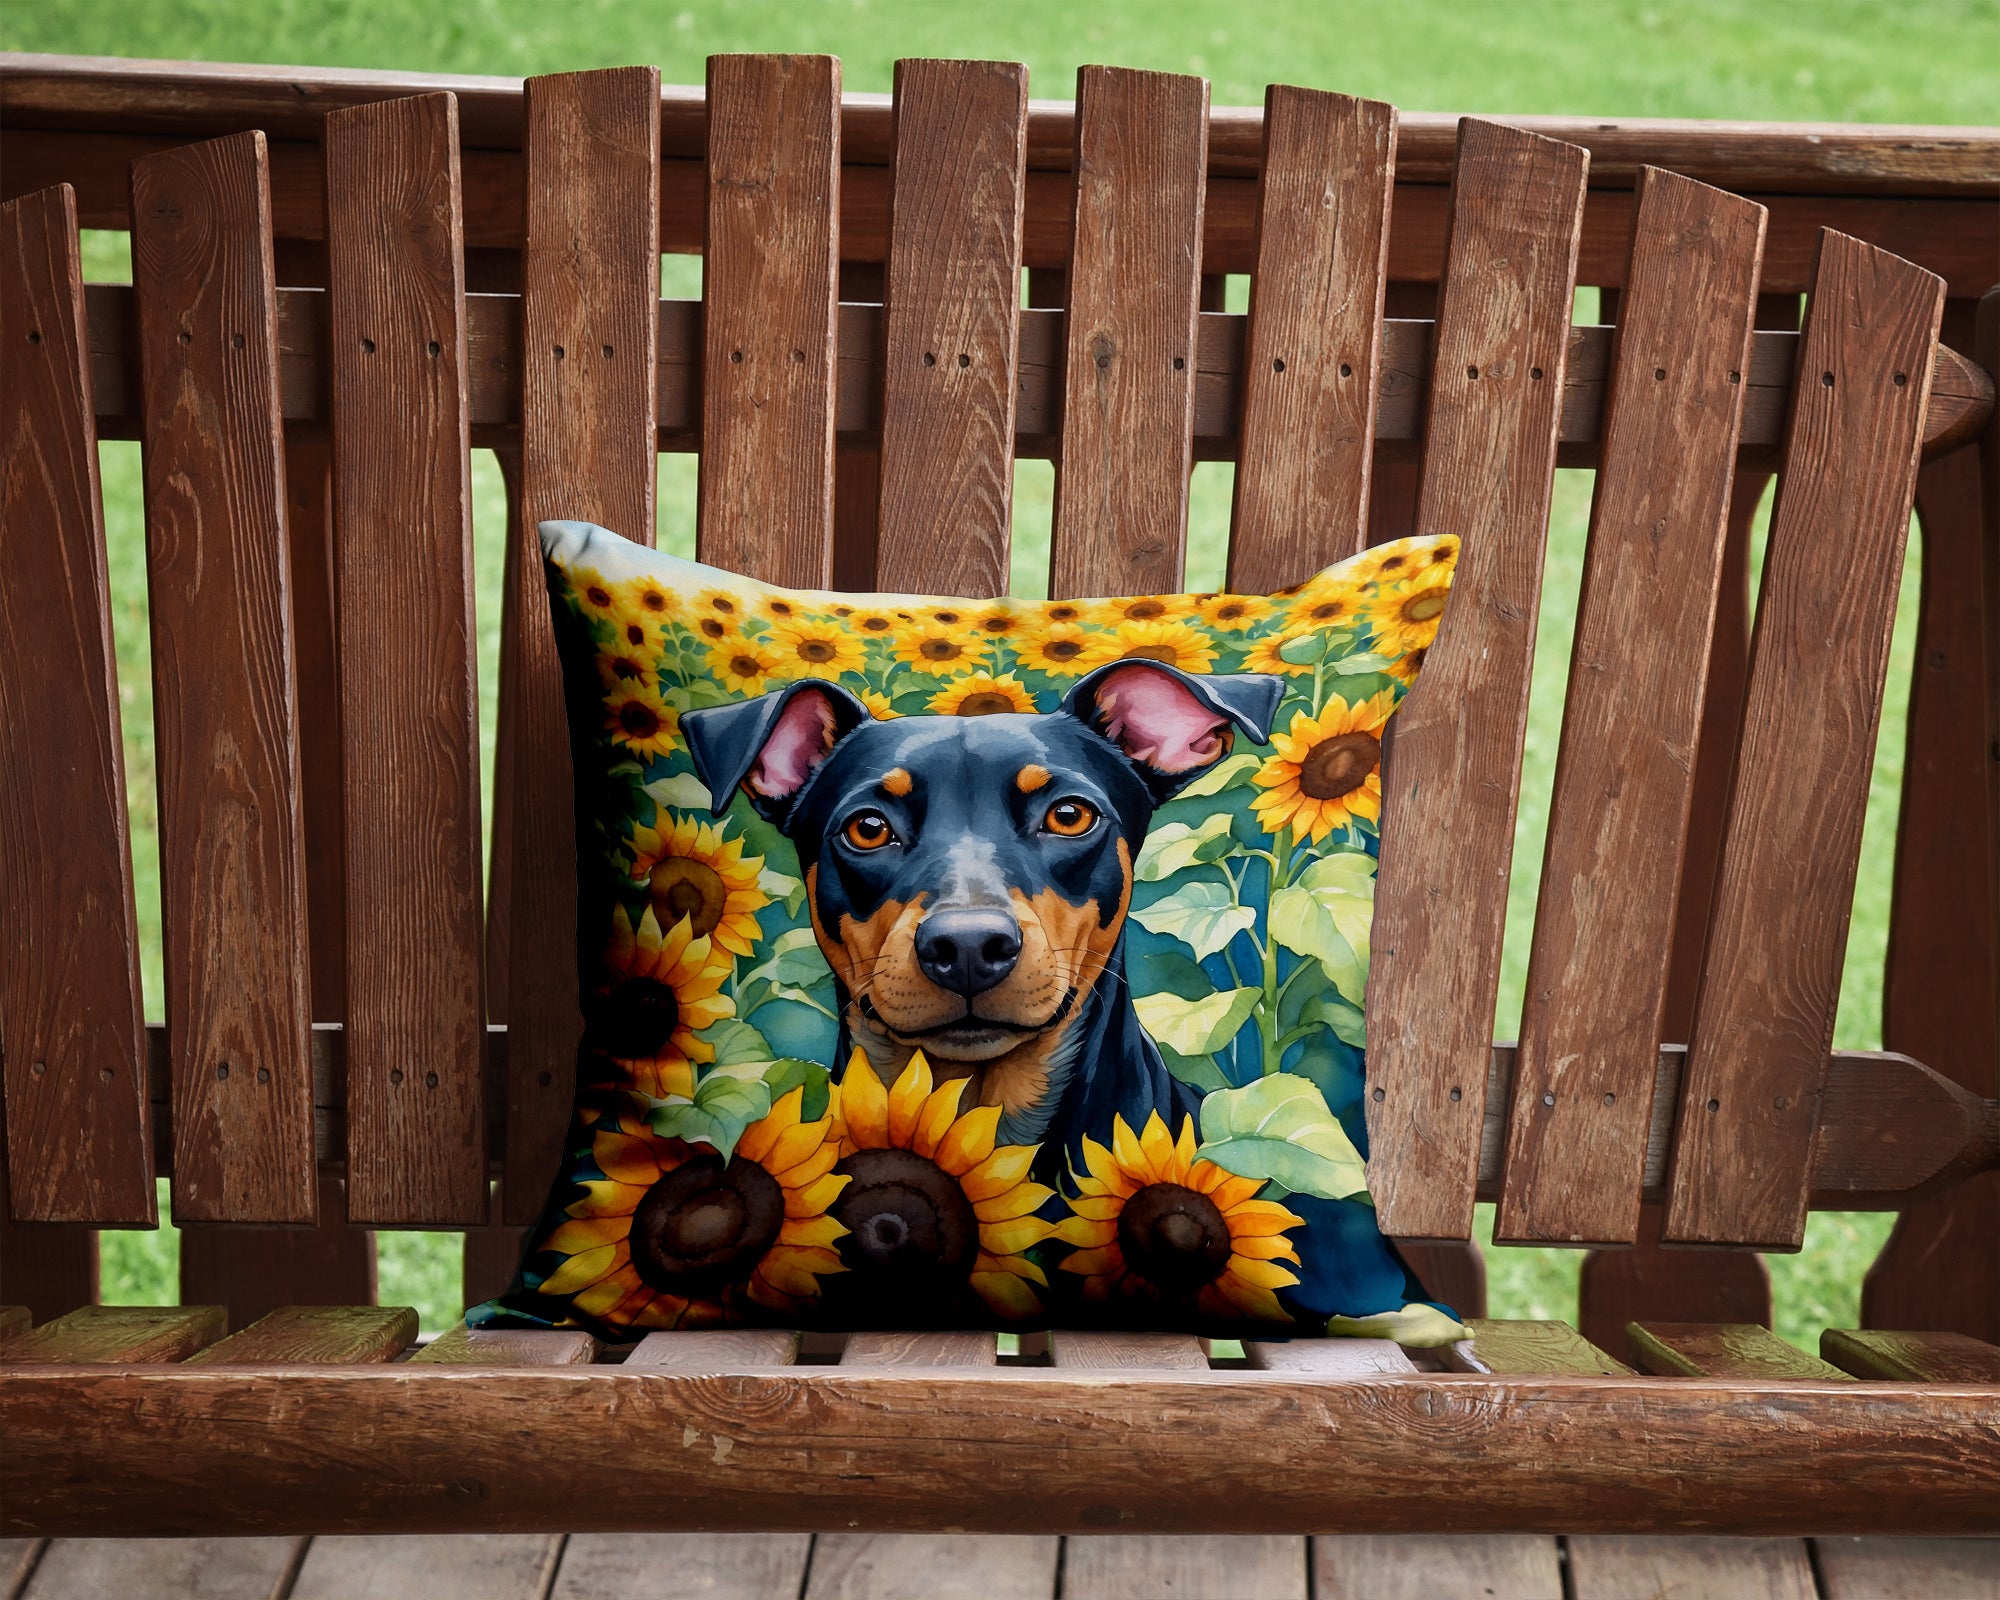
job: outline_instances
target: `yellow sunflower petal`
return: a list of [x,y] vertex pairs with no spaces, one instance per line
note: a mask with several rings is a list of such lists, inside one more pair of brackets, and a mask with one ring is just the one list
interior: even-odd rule
[[1097,1248],[1109,1243],[1117,1237],[1118,1229],[1116,1220],[1097,1220],[1072,1214],[1062,1219],[1056,1226],[1053,1237],[1082,1248]]
[[582,1218],[566,1221],[553,1230],[539,1247],[571,1256],[612,1244],[630,1235],[630,1213],[622,1216]]
[[829,1172],[803,1183],[782,1185],[786,1216],[793,1219],[816,1217],[826,1212],[851,1180],[846,1175]]
[[780,1243],[788,1246],[832,1248],[848,1233],[847,1228],[831,1215],[820,1214],[796,1219],[789,1218],[781,1225],[778,1237]]
[[659,1179],[668,1166],[661,1158],[664,1153],[661,1143],[656,1139],[607,1131],[598,1133],[593,1143],[593,1160],[608,1177],[627,1184],[649,1186]]
[[934,1159],[940,1142],[955,1121],[968,1079],[960,1078],[942,1084],[926,1098],[920,1110],[911,1147],[914,1152],[929,1159]]
[[1156,1109],[1150,1113],[1139,1140],[1140,1150],[1147,1164],[1151,1180],[1157,1182],[1175,1182],[1183,1169],[1175,1167],[1175,1143]]
[[1242,1281],[1230,1273],[1226,1273],[1204,1289],[1201,1298],[1205,1303],[1214,1295],[1243,1315],[1260,1322],[1287,1322],[1291,1320],[1271,1290]]
[[976,1256],[974,1270],[983,1272],[1008,1273],[1046,1287],[1048,1280],[1038,1265],[1028,1257],[1019,1255],[995,1256],[983,1251]]
[[1000,1194],[1026,1177],[1039,1146],[998,1146],[990,1156],[959,1176],[961,1187],[967,1198],[974,1202]]
[[846,1072],[838,1086],[838,1110],[843,1123],[845,1144],[857,1149],[886,1148],[889,1142],[888,1094],[879,1077],[863,1053],[857,1048],[851,1055]]
[[888,1094],[888,1141],[893,1148],[909,1149],[915,1134],[919,1117],[933,1089],[932,1073],[920,1049],[915,1052]]
[[1087,1276],[1095,1276],[1108,1273],[1122,1273],[1124,1266],[1122,1251],[1114,1244],[1098,1248],[1078,1250],[1063,1259],[1059,1270]]
[[932,1158],[941,1169],[954,1176],[962,1176],[993,1154],[1000,1115],[1000,1106],[977,1106],[957,1119],[939,1140]]
[[982,1248],[996,1254],[1018,1254],[1047,1239],[1053,1230],[1049,1222],[1037,1216],[1024,1216],[995,1223],[982,1223],[978,1231]]
[[618,1270],[622,1251],[618,1244],[608,1243],[571,1256],[542,1283],[542,1292],[552,1295],[569,1294],[599,1283]]
[[1024,1320],[1038,1316],[1043,1311],[1040,1300],[1023,1280],[1010,1274],[973,1272],[969,1280],[972,1288],[996,1315],[1013,1320]]
[[815,1183],[826,1175],[840,1158],[839,1130],[833,1118],[829,1117],[809,1126],[821,1130],[821,1142],[804,1158],[787,1167],[770,1169],[772,1176],[788,1189],[801,1188]]
[[[1114,1115],[1112,1154],[1121,1173],[1142,1176],[1145,1182],[1154,1181],[1139,1138],[1133,1132],[1121,1114]],[[1157,1111],[1151,1114],[1157,1121]]]
[[[1045,1203],[1053,1191],[1039,1184],[1021,1184],[999,1195],[973,1202],[975,1215],[981,1222],[997,1222],[1032,1213]],[[1072,1209],[1076,1209],[1076,1203],[1072,1201]]]
[[1294,1285],[1299,1281],[1297,1275],[1271,1261],[1249,1259],[1239,1254],[1233,1254],[1225,1276],[1234,1276],[1255,1286],[1273,1289]]

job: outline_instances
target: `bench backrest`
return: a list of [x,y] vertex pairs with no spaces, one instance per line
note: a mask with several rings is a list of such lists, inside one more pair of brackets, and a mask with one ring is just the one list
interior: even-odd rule
[[[1026,69],[980,61],[901,63],[880,192],[843,190],[840,70],[828,57],[717,57],[708,73],[700,304],[659,300],[661,241],[691,226],[663,145],[658,73],[633,68],[530,80],[523,101],[519,295],[467,293],[468,166],[457,101],[447,91],[344,105],[324,118],[324,288],[276,288],[271,150],[261,132],[147,150],[131,165],[132,290],[83,290],[69,187],[10,200],[0,224],[0,343],[6,372],[0,528],[0,1001],[12,1208],[17,1219],[144,1224],[168,1166],[181,1221],[311,1222],[323,1163],[344,1163],[348,1216],[388,1227],[484,1223],[493,1172],[517,1221],[541,1202],[570,1094],[576,1011],[568,752],[533,525],[582,516],[649,538],[659,449],[699,449],[699,557],[773,582],[988,596],[1006,585],[1014,457],[1056,457],[1051,589],[1060,596],[1180,589],[1193,461],[1236,459],[1232,586],[1274,588],[1409,526],[1464,538],[1453,607],[1393,743],[1370,994],[1371,1178],[1385,1228],[1409,1238],[1466,1238],[1476,1196],[1500,1199],[1503,1237],[1632,1240],[1642,1193],[1666,1197],[1670,1239],[1795,1248],[1810,1201],[1896,1194],[1990,1157],[1986,1110],[1898,1057],[1842,1062],[1829,1052],[1898,579],[1920,455],[1981,425],[1992,381],[1937,342],[1945,282],[1886,251],[1831,231],[1773,271],[1766,206],[1649,168],[1630,194],[1614,329],[1572,327],[1589,158],[1581,147],[1493,121],[1460,124],[1445,188],[1405,209],[1390,106],[1274,87],[1244,173],[1217,178],[1201,79],[1094,67],[1079,74],[1063,239],[1036,238]],[[168,1026],[153,1050],[144,1029],[94,443],[100,424],[145,440]],[[1520,1047],[1490,1039],[1553,475],[1559,462],[1599,469]],[[468,446],[500,446],[511,502],[490,881],[482,872]],[[1708,696],[1745,593],[1747,507],[1773,464],[1783,472],[1741,707]],[[1398,233],[1425,204],[1443,240],[1434,318],[1386,320]],[[1220,272],[1253,275],[1248,318],[1220,311]],[[1774,328],[1769,297],[1810,289],[1803,329]],[[881,236],[879,293],[847,247],[870,228]],[[1885,1168],[1869,1132],[1894,1116],[1913,1128]]]

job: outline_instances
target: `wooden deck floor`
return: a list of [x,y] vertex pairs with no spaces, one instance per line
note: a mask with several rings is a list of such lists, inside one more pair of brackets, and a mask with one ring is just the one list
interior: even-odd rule
[[716,1535],[668,1534],[0,1541],[0,1595],[11,1600],[660,1600],[1156,1600],[1711,1600],[2000,1600],[2000,1540],[1956,1540],[1482,1536],[1396,1537],[1055,1537],[948,1535]]

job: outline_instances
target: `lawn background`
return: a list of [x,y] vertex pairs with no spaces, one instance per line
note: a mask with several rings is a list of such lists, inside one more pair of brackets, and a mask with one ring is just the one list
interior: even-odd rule
[[[888,92],[897,56],[985,56],[1027,61],[1038,97],[1070,98],[1077,66],[1096,61],[1207,75],[1215,104],[1257,104],[1272,79],[1378,97],[1412,111],[1935,123],[1988,121],[2000,99],[2000,0],[1712,0],[1689,4],[1603,0],[1378,0],[1368,4],[1267,0],[1023,0],[1005,6],[882,0],[466,0],[420,7],[393,0],[30,0],[0,13],[0,49],[518,75],[652,61],[668,82],[701,83],[705,56],[718,51],[821,51],[841,56],[847,89]],[[1517,1023],[1590,497],[1590,474],[1565,470],[1556,487],[1496,1033],[1510,1038]],[[149,1017],[161,1016],[156,825],[140,465],[136,443],[102,445],[106,519]],[[1914,538],[1900,606],[1837,1027],[1840,1047],[1875,1048],[1918,572]],[[1801,1255],[1771,1258],[1778,1331],[1812,1348],[1822,1326],[1855,1322],[1860,1276],[1888,1230],[1885,1216],[1818,1214]],[[379,1235],[383,1302],[415,1304],[431,1330],[457,1317],[458,1237],[449,1233]],[[1493,1315],[1573,1318],[1580,1255],[1562,1250],[1490,1250]],[[492,456],[477,452],[474,470],[483,743],[491,756],[503,497]],[[177,1237],[169,1228],[104,1234],[103,1298],[110,1303],[168,1303],[176,1298]],[[1195,471],[1189,541],[1189,586],[1221,585],[1233,469],[1208,463]],[[1042,592],[1053,482],[1048,462],[1021,462],[1017,471],[1015,593]],[[692,554],[694,459],[669,455],[660,464],[660,544]],[[86,277],[107,282],[129,277],[123,235],[86,237]],[[664,293],[699,294],[698,262],[669,257]],[[1595,293],[1579,294],[1578,320],[1596,320]],[[1242,310],[1248,284],[1231,280],[1231,309]],[[1481,1206],[1480,1235],[1490,1236],[1491,1207]]]

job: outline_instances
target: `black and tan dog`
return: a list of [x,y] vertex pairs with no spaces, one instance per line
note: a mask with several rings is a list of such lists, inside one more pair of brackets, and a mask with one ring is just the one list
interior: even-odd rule
[[1176,1129],[1200,1097],[1170,1074],[1136,1015],[1124,973],[1122,940],[1136,859],[1156,807],[1228,754],[1237,730],[1264,742],[1283,686],[1267,675],[1195,676],[1156,663],[1124,660],[1084,676],[1052,714],[874,718],[856,698],[830,683],[799,683],[739,705],[686,712],[681,721],[697,770],[722,813],[738,789],[796,845],[817,938],[839,986],[842,1063],[857,1045],[887,1083],[920,1048],[940,1079],[973,1078],[967,1102],[1000,1106],[1002,1142],[1040,1143],[1080,1164],[1079,1136],[1106,1138],[1117,1113],[1136,1129],[1157,1108]]

